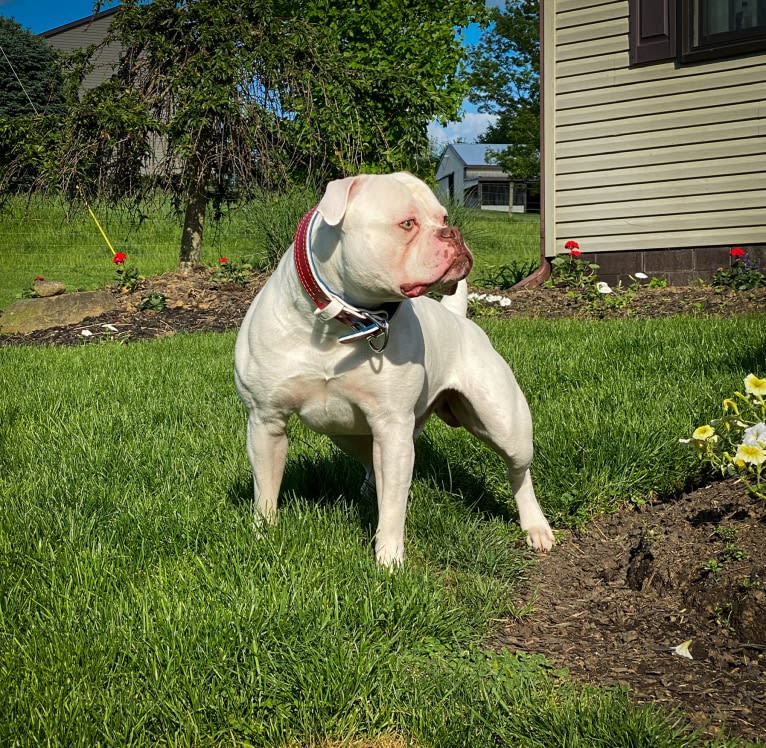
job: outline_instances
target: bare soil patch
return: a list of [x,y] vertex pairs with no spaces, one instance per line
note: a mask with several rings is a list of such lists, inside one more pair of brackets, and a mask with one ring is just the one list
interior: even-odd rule
[[[748,497],[740,484],[725,480],[662,503],[650,503],[595,518],[586,529],[566,535],[550,555],[537,564],[520,604],[531,603],[531,613],[499,627],[493,645],[544,654],[575,678],[588,683],[625,686],[636,703],[654,703],[680,710],[710,736],[719,732],[753,741],[766,740],[766,503]],[[236,329],[266,276],[254,276],[245,286],[223,283],[207,269],[185,274],[172,273],[146,280],[133,294],[117,294],[119,309],[81,324],[0,337],[0,345],[87,345],[105,339],[129,342],[179,333]],[[498,292],[511,297],[511,307],[493,308],[492,313],[503,317],[566,318],[654,318],[672,315],[735,316],[766,311],[766,289],[738,293],[701,287],[640,289],[627,304],[582,301],[560,288]],[[153,292],[164,296],[166,307],[162,312],[139,308],[143,298]],[[675,654],[672,649],[689,639],[691,660]]]
[[[660,704],[683,712],[692,723],[711,736],[719,732],[755,741],[766,738],[766,502],[746,496],[740,484],[727,480],[694,491],[667,503],[650,504],[595,518],[584,530],[572,533],[535,567],[522,605],[532,602],[531,614],[503,625],[496,635],[495,645],[544,655],[575,678],[591,684],[625,686],[635,702]],[[692,660],[678,655],[673,650],[687,640]]]

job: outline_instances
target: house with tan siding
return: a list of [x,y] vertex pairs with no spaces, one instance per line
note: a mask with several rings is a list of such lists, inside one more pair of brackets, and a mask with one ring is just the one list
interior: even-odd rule
[[673,283],[686,283],[697,277],[708,277],[719,267],[728,266],[731,246],[742,246],[766,268],[766,0],[541,0],[542,184],[541,235],[544,261],[564,252],[566,241],[577,240],[585,256],[600,264],[600,277],[611,282],[638,271],[665,277]]
[[[101,44],[109,31],[113,15],[119,10],[118,6],[43,32],[39,35],[52,47],[62,53],[67,53]],[[119,44],[110,44],[98,50],[93,60],[93,68],[84,79],[82,89],[89,90],[110,78],[119,59],[121,48]]]

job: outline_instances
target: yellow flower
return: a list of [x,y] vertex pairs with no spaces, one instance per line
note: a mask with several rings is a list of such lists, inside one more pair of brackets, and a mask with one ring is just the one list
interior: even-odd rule
[[709,425],[704,425],[697,428],[693,433],[692,437],[694,440],[705,441],[711,438],[715,434],[715,430]]
[[734,460],[736,464],[743,463],[747,463],[755,465],[762,465],[766,460],[766,450],[756,445],[747,444],[743,444],[739,446]]
[[744,381],[746,391],[751,394],[761,397],[766,396],[766,378],[758,378],[752,373],[747,375]]
[[734,400],[729,398],[725,398],[723,402],[723,408],[724,412],[728,412],[730,410],[736,414],[739,414],[739,410]]

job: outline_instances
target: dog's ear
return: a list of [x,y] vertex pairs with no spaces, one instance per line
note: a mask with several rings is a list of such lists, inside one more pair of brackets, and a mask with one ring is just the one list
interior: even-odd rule
[[363,177],[359,176],[355,176],[333,181],[328,184],[324,195],[319,203],[317,208],[326,223],[332,226],[338,225],[342,220],[345,214],[349,197],[354,186],[360,182]]

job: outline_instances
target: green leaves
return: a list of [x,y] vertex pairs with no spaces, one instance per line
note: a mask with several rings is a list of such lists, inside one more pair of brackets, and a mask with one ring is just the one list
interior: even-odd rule
[[539,107],[540,103],[539,86],[539,0],[508,0],[504,12],[497,9],[493,12],[493,24],[472,52],[472,69],[469,78],[472,88],[470,99],[479,105],[480,111],[498,114],[498,120],[481,136],[485,143],[508,143],[512,146],[496,157],[496,162],[517,179],[529,179],[539,176]]

